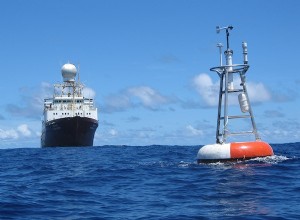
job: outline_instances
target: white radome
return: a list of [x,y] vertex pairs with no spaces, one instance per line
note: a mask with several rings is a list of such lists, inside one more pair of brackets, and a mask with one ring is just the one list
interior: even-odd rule
[[67,63],[69,64],[64,64],[62,67],[61,71],[63,79],[66,82],[75,81],[76,73],[77,75],[77,70],[75,66],[76,65],[71,64]]

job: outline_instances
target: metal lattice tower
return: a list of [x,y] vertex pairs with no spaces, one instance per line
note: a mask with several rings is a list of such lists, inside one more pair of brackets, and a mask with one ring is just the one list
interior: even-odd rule
[[[217,34],[222,30],[226,30],[227,50],[224,52],[226,60],[226,65],[222,65],[222,44],[218,44],[220,52],[220,66],[211,68],[210,70],[217,73],[220,78],[220,85],[218,107],[217,129],[216,132],[216,143],[225,143],[228,136],[239,135],[254,135],[256,140],[260,140],[259,134],[258,134],[253,114],[251,107],[247,90],[246,81],[246,73],[249,68],[247,54],[247,44],[244,42],[242,43],[244,59],[244,64],[233,64],[232,59],[233,51],[229,47],[229,31],[233,29],[233,26],[221,27],[217,26]],[[233,132],[229,131],[228,126],[230,120],[237,120],[240,119],[250,119],[251,121],[252,129],[249,131],[243,131]],[[232,93],[236,94],[238,98],[240,104],[241,110],[244,114],[238,115],[229,115],[228,108],[229,108],[228,95]],[[239,75],[236,78],[240,79],[240,88],[234,88],[233,81],[235,75]]]

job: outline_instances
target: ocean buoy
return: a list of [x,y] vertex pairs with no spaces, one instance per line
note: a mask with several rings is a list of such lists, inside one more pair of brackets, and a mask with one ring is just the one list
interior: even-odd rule
[[[227,44],[227,50],[224,52],[226,60],[226,65],[222,65],[222,58],[221,43],[217,44],[220,51],[220,66],[211,68],[210,70],[216,72],[220,78],[220,83],[218,111],[216,139],[216,143],[214,144],[206,145],[200,148],[197,155],[197,159],[198,163],[205,162],[231,161],[244,160],[259,157],[273,156],[273,151],[271,147],[268,143],[262,141],[257,131],[257,130],[247,91],[246,80],[246,73],[249,68],[247,43],[243,41],[242,45],[244,58],[244,64],[233,64],[232,56],[233,52],[229,47],[229,31],[233,29],[233,26],[221,27],[217,26],[217,34],[222,30],[226,30]],[[253,129],[245,131],[231,131],[232,127],[229,126],[231,120],[239,120],[237,119],[245,120],[249,118]],[[234,115],[230,114],[229,107],[234,107],[228,103],[229,94],[233,95],[238,94],[238,98],[240,106],[240,109],[243,114]],[[255,136],[255,141],[235,142],[227,143],[229,136],[248,135],[250,134]],[[240,86],[233,86],[234,78],[240,80]]]
[[273,156],[273,151],[271,147],[268,143],[261,141],[254,141],[252,142],[235,142],[223,144],[216,144],[206,145],[199,149],[197,156],[197,162],[200,163],[214,162],[231,161],[245,160],[260,157]]

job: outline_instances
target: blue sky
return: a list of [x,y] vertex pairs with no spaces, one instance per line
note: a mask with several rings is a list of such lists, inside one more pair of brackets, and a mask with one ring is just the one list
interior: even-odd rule
[[1,99],[0,106],[0,148],[29,147],[40,147],[41,122],[43,107],[43,99],[51,95],[53,83],[62,81],[60,70],[62,65],[68,61],[80,66],[81,81],[87,86],[95,97],[99,113],[99,127],[96,133],[94,145],[146,145],[157,144],[180,145],[201,145],[215,142],[217,107],[211,96],[218,85],[218,76],[208,70],[219,63],[217,43],[221,42],[225,46],[225,33],[217,34],[214,27],[231,25],[235,28],[231,31],[231,47],[234,51],[233,63],[242,63],[242,54],[241,41],[247,41],[248,45],[250,69],[247,74],[247,81],[251,95],[251,101],[259,133],[263,140],[272,143],[296,142],[300,140],[300,123],[298,110],[300,106],[299,93],[300,80],[298,67],[300,46],[300,2],[295,0],[279,1],[234,1],[162,0],[100,0],[96,1],[56,0],[47,1],[31,0],[1,1],[0,26]]

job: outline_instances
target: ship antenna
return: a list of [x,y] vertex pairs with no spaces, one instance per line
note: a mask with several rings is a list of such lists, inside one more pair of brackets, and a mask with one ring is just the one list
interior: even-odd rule
[[80,80],[80,62],[78,65],[78,80],[77,78],[79,84]]
[[78,90],[79,94],[77,95],[82,95],[82,89],[81,85],[82,85],[80,82],[80,63],[78,63],[78,77],[77,75],[78,79],[77,78],[78,85],[78,89],[79,91]]

